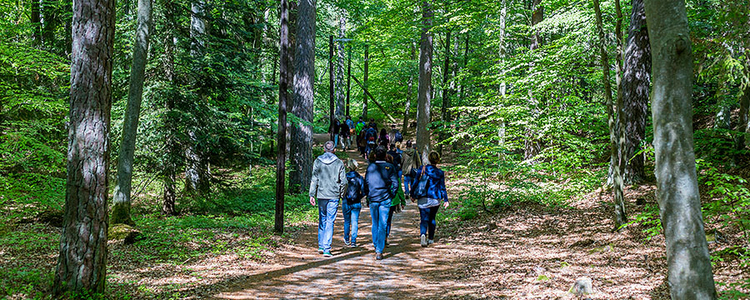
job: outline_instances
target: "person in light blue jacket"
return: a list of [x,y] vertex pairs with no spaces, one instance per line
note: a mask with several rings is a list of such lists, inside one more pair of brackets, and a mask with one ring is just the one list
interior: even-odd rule
[[310,204],[315,206],[317,196],[319,209],[318,251],[326,257],[331,257],[331,248],[333,233],[333,227],[338,207],[339,199],[343,198],[347,185],[344,163],[334,154],[335,144],[333,141],[327,141],[324,146],[325,153],[317,158],[314,162],[311,183],[309,191]]
[[440,155],[436,152],[431,152],[428,157],[430,164],[425,165],[421,168],[416,169],[416,174],[413,179],[411,193],[412,202],[416,201],[420,210],[420,243],[422,247],[426,247],[430,244],[434,243],[434,238],[436,227],[436,222],[435,218],[442,201],[442,205],[447,208],[449,204],[445,183],[445,173],[436,166],[440,161]]

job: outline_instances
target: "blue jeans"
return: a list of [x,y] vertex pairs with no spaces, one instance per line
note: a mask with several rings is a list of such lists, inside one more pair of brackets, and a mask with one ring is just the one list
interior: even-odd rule
[[324,252],[330,252],[331,248],[333,233],[333,227],[338,208],[338,199],[318,199],[319,215],[319,219],[318,240],[319,248],[323,248]]
[[404,175],[404,180],[403,185],[404,183],[404,188],[405,196],[409,197],[410,193],[410,189],[412,185],[412,180],[413,180],[412,176],[406,175]]
[[336,148],[338,144],[339,134],[334,134],[334,148]]
[[387,232],[387,221],[390,208],[392,200],[388,199],[380,202],[370,202],[370,210],[372,221],[372,238],[376,253],[383,253],[383,249],[385,248],[385,240]]
[[426,234],[431,241],[434,237],[436,226],[436,215],[440,206],[433,206],[435,207],[424,208],[420,208],[420,235]]
[[[344,240],[353,244],[356,244],[356,240],[358,232],[358,220],[362,206],[361,203],[356,203],[354,204],[348,205],[345,199],[343,202],[342,200],[342,205],[344,221]],[[350,226],[351,228],[351,236],[350,233]]]

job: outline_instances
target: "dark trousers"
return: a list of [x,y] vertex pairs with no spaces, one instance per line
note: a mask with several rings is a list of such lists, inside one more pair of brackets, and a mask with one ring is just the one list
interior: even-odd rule
[[439,208],[439,206],[433,206],[435,207],[424,208],[420,208],[420,235],[427,234],[428,239],[433,240],[436,228],[436,222],[435,218]]

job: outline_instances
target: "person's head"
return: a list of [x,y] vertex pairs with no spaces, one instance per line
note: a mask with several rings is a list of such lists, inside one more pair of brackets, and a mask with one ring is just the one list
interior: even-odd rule
[[396,146],[395,143],[391,143],[389,146],[390,151],[391,150],[395,150]]
[[346,118],[348,120],[352,119],[351,118],[351,116],[347,115]]
[[440,157],[439,153],[433,151],[428,155],[428,159],[431,165],[438,165],[436,164],[440,163]]
[[380,134],[384,136],[385,135],[387,135],[387,133],[384,127],[382,130],[381,128]]
[[347,162],[346,167],[347,171],[351,172],[352,171],[356,171],[357,167],[358,169],[358,164],[356,160],[352,159],[349,159]]
[[408,148],[412,148],[412,142],[411,140],[407,140],[406,143],[406,147]]
[[386,158],[387,150],[385,146],[381,145],[377,147],[374,152],[377,160],[385,160]]
[[396,129],[396,125],[391,125],[391,129],[394,130]]
[[396,142],[395,145],[396,149],[400,149],[399,150],[403,147],[402,146],[401,142]]
[[372,123],[376,122],[375,121],[374,118],[371,118],[370,121]]
[[376,156],[375,151],[371,151],[368,156],[367,158],[369,162],[375,162],[376,160]]
[[333,141],[327,141],[324,145],[324,151],[327,152],[334,152],[335,145]]
[[393,164],[393,156],[389,154],[386,154],[386,158],[385,161],[389,163]]
[[360,122],[364,120],[363,119],[362,117],[359,117],[359,120]]

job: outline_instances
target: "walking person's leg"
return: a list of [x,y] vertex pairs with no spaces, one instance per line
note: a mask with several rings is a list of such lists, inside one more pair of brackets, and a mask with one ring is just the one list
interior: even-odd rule
[[386,230],[388,215],[390,208],[391,204],[391,200],[386,200],[381,202],[378,208],[379,211],[378,216],[379,217],[378,226],[379,227],[377,232],[378,236],[378,242],[375,247],[376,253],[382,254],[385,247]]
[[422,247],[426,247],[427,245],[427,238],[429,219],[429,208],[420,208],[420,243]]
[[388,238],[390,234],[391,228],[392,220],[394,213],[396,210],[396,206],[391,206],[388,213],[387,224],[386,233],[385,244],[388,244]]
[[412,177],[408,175],[404,175],[404,184],[403,182],[405,195],[407,197],[409,197],[410,193],[410,189],[412,181]]
[[429,213],[428,234],[428,244],[429,244],[433,243],[436,227],[436,215],[438,211],[440,206],[438,205],[439,206],[431,207],[429,209]]
[[380,212],[379,208],[381,204],[380,202],[371,202],[369,206],[370,210],[371,218],[371,233],[372,237],[373,245],[376,250],[376,254],[379,253],[377,249],[378,249],[379,239],[378,233],[379,223],[380,218],[379,213]]
[[325,221],[327,204],[328,200],[324,199],[318,199],[319,216],[318,239],[318,251],[321,255],[324,250],[323,242],[324,238],[325,226]]
[[342,209],[344,221],[344,232],[343,236],[345,245],[349,246],[350,242],[350,224],[351,226],[350,218],[352,211],[351,206],[345,201],[347,200],[343,200],[342,203]]
[[356,241],[358,233],[358,221],[361,209],[361,205],[360,203],[356,203],[351,206],[351,218],[350,222],[352,227],[351,232],[351,236],[350,243],[352,247],[356,247]]
[[330,256],[330,252],[331,248],[333,233],[333,227],[337,212],[338,208],[338,199],[332,199],[327,202],[326,212],[324,238],[324,256]]

